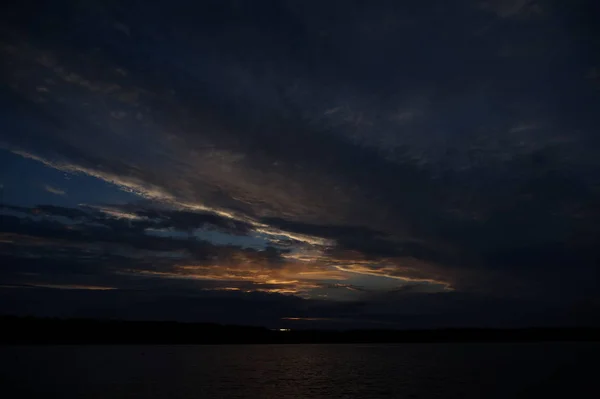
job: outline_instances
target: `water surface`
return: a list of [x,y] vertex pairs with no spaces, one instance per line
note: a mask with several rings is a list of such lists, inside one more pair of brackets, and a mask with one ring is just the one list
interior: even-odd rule
[[595,370],[600,354],[600,344],[580,343],[500,344],[458,344],[335,345],[112,346],[20,346],[0,348],[0,382],[7,398],[146,398],[150,399],[235,398],[465,398],[558,397],[595,397]]

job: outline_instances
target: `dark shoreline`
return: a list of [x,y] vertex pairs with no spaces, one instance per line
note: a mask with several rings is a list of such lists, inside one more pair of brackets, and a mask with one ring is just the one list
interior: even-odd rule
[[402,330],[380,329],[339,331],[335,330],[303,330],[279,331],[260,327],[225,325],[206,323],[187,323],[163,321],[132,321],[73,319],[56,319],[6,316],[0,318],[0,344],[207,344],[279,344],[344,343],[397,343],[440,342],[537,342],[560,341],[600,341],[600,328],[534,328],[512,329],[462,328],[448,328],[421,330]]

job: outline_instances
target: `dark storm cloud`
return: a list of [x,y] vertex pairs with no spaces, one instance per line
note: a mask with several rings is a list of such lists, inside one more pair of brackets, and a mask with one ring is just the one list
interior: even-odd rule
[[[233,236],[259,236],[276,248],[287,247],[290,253],[276,253],[281,265],[318,263],[322,270],[431,283],[470,293],[544,298],[597,296],[597,257],[600,192],[599,142],[597,134],[600,93],[592,78],[600,63],[598,30],[589,18],[597,7],[590,1],[519,0],[367,2],[219,1],[122,4],[115,2],[64,2],[31,2],[14,5],[1,18],[2,97],[0,144],[14,152],[56,168],[101,179],[140,196],[154,205],[96,205],[74,211],[40,207],[42,213],[100,224],[120,233],[112,236],[139,249],[168,248],[174,242],[149,237],[143,229],[177,230],[214,229]],[[61,230],[56,235],[84,241],[98,238]],[[33,230],[53,229],[40,223]]]

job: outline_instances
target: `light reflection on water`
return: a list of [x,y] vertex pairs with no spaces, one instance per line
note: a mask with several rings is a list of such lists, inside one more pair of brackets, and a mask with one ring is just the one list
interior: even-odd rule
[[593,394],[593,370],[587,367],[600,356],[600,344],[549,343],[545,344],[409,344],[387,345],[290,345],[188,346],[76,346],[0,347],[0,381],[6,392],[15,392],[14,398],[166,398],[170,399],[189,398],[472,398],[536,397],[548,393],[580,398]]

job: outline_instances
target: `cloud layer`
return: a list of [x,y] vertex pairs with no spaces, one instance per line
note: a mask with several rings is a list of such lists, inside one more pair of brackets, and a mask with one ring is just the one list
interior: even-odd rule
[[[2,97],[0,143],[7,151],[66,173],[100,179],[138,198],[126,204],[97,200],[103,193],[90,193],[85,204],[4,207],[2,233],[3,283],[14,286],[56,286],[160,289],[161,284],[181,284],[182,290],[222,290],[297,295],[305,300],[374,301],[372,295],[394,293],[385,300],[395,304],[402,295],[464,295],[556,303],[597,300],[600,176],[597,130],[600,94],[590,72],[599,66],[597,29],[587,17],[596,5],[582,0],[567,6],[557,1],[385,2],[365,5],[333,1],[317,6],[309,2],[215,2],[122,5],[117,2],[64,2],[49,4],[33,1],[16,5],[1,18]],[[73,189],[44,182],[46,190],[67,202]]]

